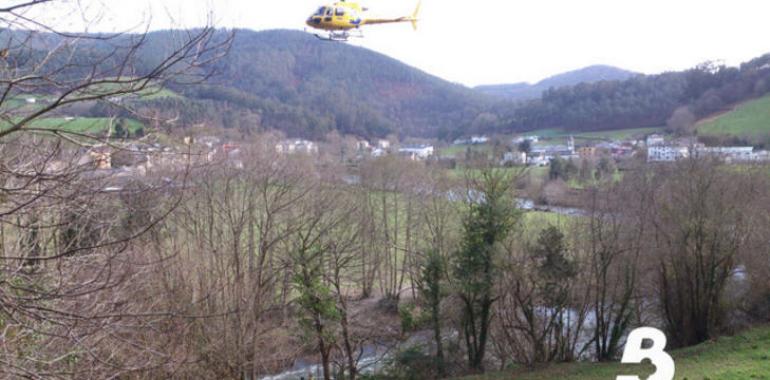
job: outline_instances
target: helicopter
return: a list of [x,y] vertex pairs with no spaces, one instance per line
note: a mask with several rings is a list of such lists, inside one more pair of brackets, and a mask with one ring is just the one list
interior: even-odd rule
[[[306,24],[312,28],[327,32],[325,36],[317,34],[314,35],[322,40],[346,42],[351,37],[363,37],[360,27],[366,25],[410,22],[415,30],[417,29],[417,17],[420,10],[421,1],[419,1],[414,12],[409,16],[388,19],[384,18],[362,18],[362,14],[368,10],[357,3],[349,2],[342,0],[331,5],[322,6],[306,20]],[[350,33],[355,30],[357,34]]]

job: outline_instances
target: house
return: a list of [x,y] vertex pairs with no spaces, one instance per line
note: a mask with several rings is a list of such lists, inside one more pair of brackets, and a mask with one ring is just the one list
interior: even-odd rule
[[526,161],[526,154],[522,152],[508,152],[504,154],[503,159],[501,164],[503,165],[508,164],[524,164]]
[[364,140],[360,140],[356,142],[356,149],[359,151],[367,151],[371,149],[372,147],[370,143],[368,141]]
[[527,158],[527,163],[528,165],[537,166],[547,166],[551,163],[550,162],[553,157],[547,156],[545,154],[541,153],[532,153],[534,154],[530,154]]
[[372,157],[376,158],[381,157],[386,155],[386,151],[380,148],[376,148],[372,150],[371,155]]
[[699,158],[704,157],[709,157],[721,159],[727,162],[747,162],[757,160],[757,155],[755,155],[753,147],[700,147],[695,150],[695,156]]
[[635,154],[635,150],[632,145],[621,144],[609,150],[611,156],[614,158],[621,159],[633,157]]
[[658,145],[654,146],[648,146],[647,151],[647,162],[672,162],[689,157],[690,155],[690,151],[688,147],[684,146],[675,146]]
[[770,162],[770,152],[769,152],[765,150],[761,150],[759,151],[755,151],[754,154],[754,160],[760,162]]
[[531,136],[520,136],[513,139],[512,142],[515,144],[520,144],[524,142],[525,141],[529,141],[534,144],[539,142],[539,136],[533,136],[535,135]]
[[95,169],[102,170],[112,169],[112,153],[110,148],[106,146],[97,146],[90,149],[78,160],[77,164],[81,166],[89,166]]
[[382,150],[386,150],[390,149],[391,145],[390,141],[383,139],[379,139],[381,140],[378,140],[376,145],[377,147],[378,148]]
[[428,158],[434,154],[434,147],[430,145],[421,144],[419,145],[407,145],[402,147],[398,150],[399,154],[403,156],[408,157],[413,160],[424,159]]
[[665,144],[665,140],[663,136],[658,134],[652,134],[646,137],[646,144],[648,147],[651,146],[658,146],[663,145]]
[[286,140],[277,144],[276,147],[276,152],[279,154],[306,154],[310,155],[318,153],[318,145],[311,141],[298,139],[296,140]]
[[590,146],[592,147],[585,146],[587,147],[581,147],[577,148],[577,155],[581,158],[585,158],[585,159],[597,157],[598,155],[598,148],[596,147]]
[[221,144],[221,140],[219,137],[213,136],[203,136],[199,137],[193,138],[193,143],[195,143],[208,147],[208,148],[212,148],[220,144]]
[[488,137],[484,136],[473,136],[467,139],[458,139],[454,140],[453,145],[482,145],[487,143],[491,140]]
[[470,139],[470,143],[474,145],[479,144],[485,144],[489,142],[489,138],[485,136],[472,136]]
[[555,145],[543,146],[532,149],[532,150],[529,156],[529,164],[541,166],[547,165],[553,158],[560,157],[566,159],[577,158],[574,148],[574,143],[571,139],[569,145]]

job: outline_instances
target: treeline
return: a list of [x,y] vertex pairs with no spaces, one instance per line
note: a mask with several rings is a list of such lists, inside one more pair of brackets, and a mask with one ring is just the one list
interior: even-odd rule
[[519,131],[543,128],[562,128],[572,131],[606,130],[658,126],[664,126],[675,110],[680,107],[688,107],[698,119],[726,109],[736,103],[770,93],[770,54],[735,67],[707,63],[683,72],[675,72],[646,76],[640,75],[624,81],[609,81],[550,89],[544,93],[542,99],[525,104],[508,112],[504,122],[497,126],[502,131]]

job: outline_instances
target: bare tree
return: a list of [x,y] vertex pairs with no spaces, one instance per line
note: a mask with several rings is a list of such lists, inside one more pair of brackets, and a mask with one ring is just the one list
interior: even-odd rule
[[649,223],[650,209],[646,206],[650,200],[645,186],[637,186],[636,181],[629,180],[620,184],[593,190],[590,197],[588,217],[582,219],[584,251],[590,268],[590,276],[587,277],[593,314],[593,342],[595,358],[600,361],[615,360],[623,338],[628,332],[636,318],[635,311],[640,295],[637,289],[640,279],[642,264],[640,258],[645,247],[643,243]]
[[667,126],[670,131],[679,135],[689,135],[693,132],[692,128],[697,120],[695,116],[689,107],[685,106],[676,109],[668,120],[667,122]]
[[660,310],[674,345],[683,346],[697,344],[713,337],[728,325],[728,311],[736,305],[725,297],[726,284],[733,278],[736,268],[746,256],[752,234],[759,220],[758,207],[754,207],[754,199],[760,199],[764,187],[758,186],[757,176],[723,169],[713,162],[702,160],[687,160],[677,165],[660,169],[655,175],[656,180],[651,185],[656,191],[650,206],[655,211],[652,218],[654,249],[657,265],[657,287]]
[[126,106],[120,99],[129,95],[156,90],[172,82],[194,83],[210,76],[209,63],[225,54],[231,36],[209,26],[190,32],[182,32],[158,51],[153,62],[147,62],[148,34],[89,34],[62,32],[34,18],[33,11],[58,2],[47,0],[14,1],[0,9],[0,124],[0,195],[0,227],[2,234],[0,261],[0,336],[4,350],[0,354],[0,372],[7,376],[30,378],[100,378],[124,376],[144,371],[174,371],[185,359],[169,353],[173,342],[152,338],[151,333],[183,319],[185,312],[158,301],[164,297],[146,297],[157,284],[153,267],[160,263],[143,249],[154,228],[178,205],[191,159],[181,151],[176,171],[165,180],[150,174],[136,182],[136,177],[115,177],[107,167],[108,158],[101,149],[112,144],[104,135],[77,132],[64,122],[49,118],[80,104],[101,101]]

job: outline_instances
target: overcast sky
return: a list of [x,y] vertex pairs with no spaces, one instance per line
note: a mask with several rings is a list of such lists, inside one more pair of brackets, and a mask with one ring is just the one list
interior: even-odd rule
[[[350,42],[383,53],[442,78],[468,85],[522,82],[535,82],[550,75],[594,64],[607,64],[644,73],[686,69],[706,60],[719,60],[734,65],[770,51],[770,0],[473,0],[424,0],[419,30],[415,33],[409,25],[370,26],[364,30],[365,39]],[[153,29],[183,26],[188,27],[203,24],[209,12],[213,13],[218,25],[259,30],[281,28],[303,30],[306,17],[324,1],[312,0],[80,0],[86,4],[99,1],[107,10],[91,30],[116,31],[150,23]],[[412,14],[417,0],[361,0],[361,4],[370,8],[369,16],[396,16]],[[82,21],[73,15],[47,10],[46,17],[55,17],[57,25],[75,29]],[[89,11],[95,14],[97,6]]]

